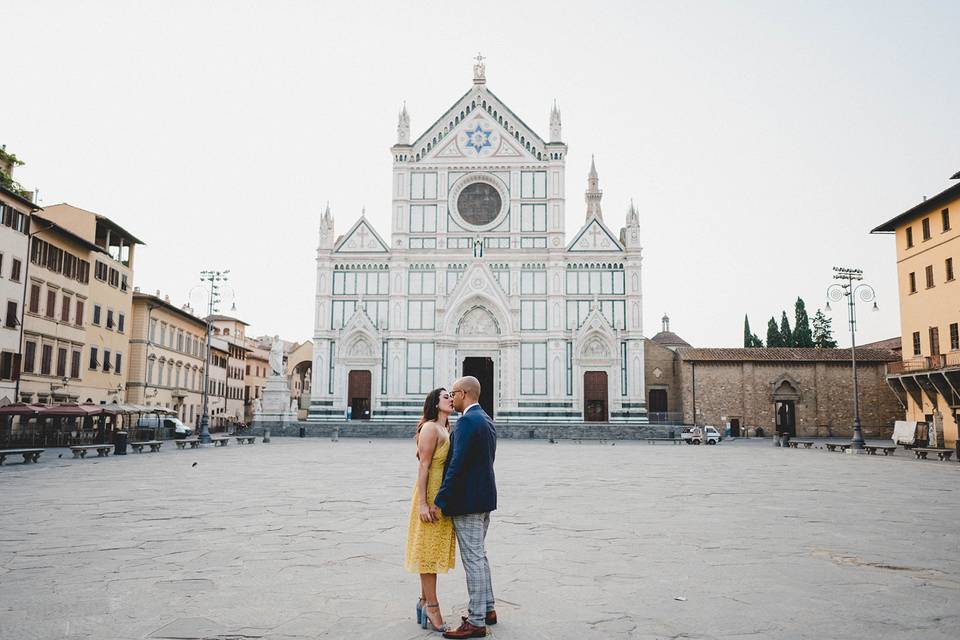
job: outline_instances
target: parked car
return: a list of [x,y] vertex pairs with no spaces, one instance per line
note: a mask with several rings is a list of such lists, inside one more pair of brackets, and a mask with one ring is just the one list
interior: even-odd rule
[[704,427],[695,426],[693,427],[684,427],[680,437],[688,444],[695,445],[705,443],[711,445],[715,445],[722,441],[723,437],[721,433],[714,427],[709,425]]
[[162,437],[167,430],[171,430],[175,438],[180,439],[193,435],[193,429],[174,416],[145,415],[138,420],[136,426],[139,429],[153,429],[156,437]]

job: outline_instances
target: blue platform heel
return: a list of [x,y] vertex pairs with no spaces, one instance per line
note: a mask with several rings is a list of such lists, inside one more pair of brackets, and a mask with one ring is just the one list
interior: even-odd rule
[[433,631],[444,632],[448,630],[448,626],[443,623],[440,627],[436,627],[428,615],[426,609],[428,608],[439,609],[439,603],[429,604],[430,603],[424,605],[422,612],[422,616],[421,629],[428,629]]

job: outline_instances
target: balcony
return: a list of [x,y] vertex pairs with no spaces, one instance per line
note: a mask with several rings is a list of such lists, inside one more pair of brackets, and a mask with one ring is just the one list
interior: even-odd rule
[[171,390],[171,397],[177,398],[181,400],[186,397],[188,392],[186,388],[178,387]]
[[897,375],[907,373],[912,373],[936,371],[949,368],[960,367],[960,352],[951,352],[951,353],[915,358],[906,361],[889,363],[887,366],[887,375]]

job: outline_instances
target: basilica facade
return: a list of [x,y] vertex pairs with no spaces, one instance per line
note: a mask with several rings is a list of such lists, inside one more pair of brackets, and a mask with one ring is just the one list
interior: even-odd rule
[[497,422],[646,421],[641,252],[638,215],[631,202],[624,227],[614,234],[604,223],[597,170],[591,162],[584,205],[576,204],[570,218],[583,221],[568,239],[565,166],[568,149],[563,141],[560,114],[555,104],[551,112],[548,139],[542,138],[488,89],[483,59],[477,59],[470,89],[417,138],[410,139],[410,119],[405,106],[399,116],[396,144],[391,149],[393,169],[390,233],[379,233],[363,213],[343,236],[335,237],[333,216],[328,206],[321,220],[316,265],[316,305],[311,396],[308,421],[342,420],[348,411],[353,420],[415,420],[430,389],[449,386],[459,375],[476,375],[483,388],[481,404]]

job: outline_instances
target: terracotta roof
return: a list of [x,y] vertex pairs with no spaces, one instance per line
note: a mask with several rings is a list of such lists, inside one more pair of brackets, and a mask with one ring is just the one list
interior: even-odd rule
[[898,336],[896,337],[887,339],[861,345],[857,348],[872,349],[888,349],[896,351],[902,350],[902,338]]
[[670,331],[662,331],[651,338],[652,341],[664,346],[691,347],[691,345],[674,333]]
[[[905,212],[874,228],[870,233],[891,233],[895,232],[898,226],[925,214],[939,210],[960,196],[960,182],[950,187],[930,198],[926,199]],[[958,179],[954,177],[950,179]]]
[[[800,362],[845,362],[851,359],[851,349],[787,348],[681,348],[677,350],[681,360],[692,361],[710,361],[733,362],[739,361]],[[889,349],[870,349],[857,347],[856,353],[858,362],[888,362],[899,361],[900,357]]]

